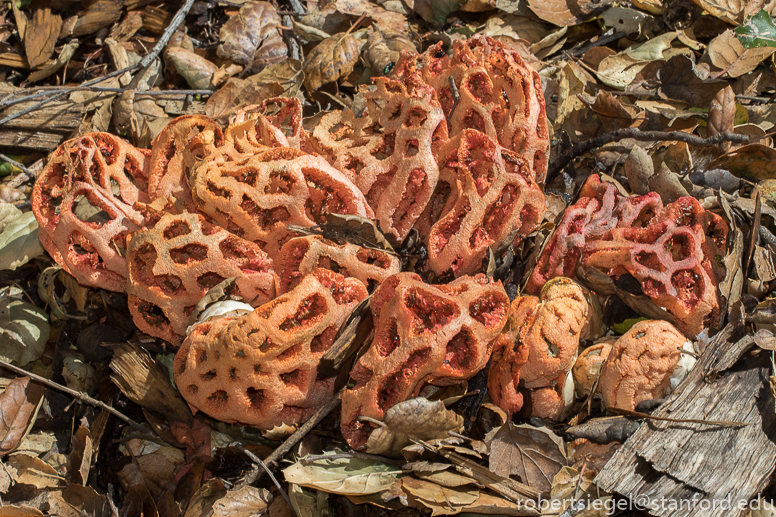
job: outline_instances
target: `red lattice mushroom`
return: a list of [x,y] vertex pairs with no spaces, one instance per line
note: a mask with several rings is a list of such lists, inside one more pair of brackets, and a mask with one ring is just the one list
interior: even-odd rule
[[455,276],[471,274],[480,269],[482,260],[490,246],[501,243],[511,232],[518,230],[517,237],[530,233],[542,219],[545,211],[545,198],[530,169],[519,155],[501,147],[482,132],[466,129],[459,136],[448,141],[439,153],[440,180],[428,206],[417,226],[419,232],[426,235],[430,269],[439,274],[452,270]]
[[293,290],[239,318],[224,318],[203,323],[194,328],[177,353],[174,362],[174,376],[181,393],[194,411],[199,410],[221,421],[241,423],[269,430],[277,425],[298,423],[307,419],[333,396],[334,378],[319,380],[317,369],[321,356],[333,343],[338,331],[357,304],[369,295],[360,281],[321,269],[309,275]]
[[577,262],[603,269],[612,277],[630,272],[641,284],[643,292],[658,305],[665,308],[677,318],[678,327],[688,335],[696,336],[703,328],[715,327],[719,319],[718,281],[725,274],[717,259],[724,256],[728,227],[719,216],[703,209],[694,198],[684,197],[664,207],[656,193],[639,196],[622,197],[611,184],[603,184],[595,174],[588,180],[577,203],[570,207],[542,253],[525,290],[535,292],[547,279],[561,274],[573,277]]
[[469,378],[485,366],[490,355],[492,343],[508,320],[509,300],[501,284],[489,281],[484,275],[460,278],[446,285],[427,285],[415,273],[400,273],[387,279],[374,293],[371,304],[375,328],[373,341],[369,349],[357,362],[350,375],[357,384],[342,395],[342,433],[350,445],[357,449],[363,448],[373,428],[358,418],[363,416],[381,420],[386,411],[397,403],[417,395],[425,383],[441,386],[450,385]]
[[152,142],[152,150],[148,193],[151,199],[163,198],[173,196],[191,207],[192,200],[188,182],[190,171],[198,159],[205,157],[224,142],[222,130],[215,121],[201,115],[185,115],[171,121]]
[[439,172],[434,157],[438,146],[448,138],[442,110],[437,101],[435,91],[414,74],[403,81],[380,78],[376,79],[376,90],[361,89],[367,103],[365,111],[359,118],[350,110],[334,112],[323,117],[313,132],[313,146],[339,170],[346,174],[365,195],[384,231],[394,234],[400,241],[404,239],[424,209],[436,185]]
[[126,286],[126,249],[128,236],[143,224],[143,215],[133,207],[137,201],[147,201],[147,196],[137,188],[146,182],[148,153],[134,147],[123,140],[106,133],[92,133],[63,143],[57,148],[35,184],[31,198],[32,208],[40,226],[39,234],[41,242],[54,259],[82,284],[115,291],[124,291]]
[[302,127],[302,107],[300,101],[295,98],[271,98],[264,100],[261,104],[248,106],[237,111],[224,132],[227,145],[232,145],[239,153],[252,153],[265,150],[269,147],[290,147],[307,151],[311,150],[307,134]]
[[642,401],[663,398],[671,390],[671,378],[682,356],[680,350],[687,342],[685,336],[669,323],[661,320],[645,320],[637,323],[615,342],[601,371],[598,390],[602,395],[604,406],[632,410]]
[[325,223],[326,213],[358,215],[368,217],[373,215],[362,194],[344,175],[332,167],[321,157],[309,155],[297,149],[283,147],[268,150],[255,155],[236,159],[220,152],[210,156],[195,171],[192,191],[197,207],[229,231],[248,240],[255,242],[274,259],[281,247],[292,235],[287,228],[290,224],[307,227]]
[[272,263],[257,245],[233,235],[221,228],[208,223],[200,215],[185,213],[180,215],[164,214],[152,229],[137,231],[131,239],[128,250],[128,303],[135,323],[141,331],[177,345],[184,337],[191,312],[198,301],[213,287],[227,278],[236,277],[236,289],[232,292],[253,306],[270,301],[275,295]]
[[546,283],[539,297],[529,296],[518,297],[512,302],[509,323],[494,349],[488,383],[491,398],[503,409],[514,414],[520,411],[523,405],[523,391],[530,393],[532,404],[532,415],[542,418],[557,419],[566,405],[562,394],[566,378],[577,356],[580,338],[586,326],[591,310],[582,288],[570,278],[558,277]]
[[308,274],[318,268],[328,269],[359,280],[367,286],[370,291],[390,276],[401,271],[401,262],[399,258],[384,251],[365,248],[349,243],[339,245],[320,236],[305,236],[291,239],[282,247],[275,261],[275,269],[278,281],[278,295],[292,290]]
[[451,58],[441,49],[442,43],[434,45],[421,55],[405,51],[396,66],[394,75],[401,77],[420,71],[423,79],[435,89],[449,126],[451,138],[467,128],[482,131],[505,147],[523,156],[534,172],[537,181],[543,182],[547,171],[547,160],[549,149],[549,134],[540,77],[517,53],[494,39],[478,35],[466,40],[458,40],[453,43],[453,53]]

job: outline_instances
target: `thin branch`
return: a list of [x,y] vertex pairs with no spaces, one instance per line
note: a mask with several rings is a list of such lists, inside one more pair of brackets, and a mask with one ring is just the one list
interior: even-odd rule
[[35,173],[22,164],[10,158],[3,154],[0,154],[0,161],[8,163],[22,171],[30,177],[35,177],[36,175]]
[[245,448],[241,443],[235,441],[236,448],[245,454],[252,461],[260,466],[269,476],[280,492],[291,510],[293,516],[297,516],[289,497],[276,478],[269,469],[265,462],[253,453]]
[[[139,68],[145,69],[155,60],[173,34],[184,20],[189,11],[196,0],[187,0],[175,15],[160,39],[150,52],[137,63],[116,71],[110,73],[104,76],[87,81],[81,84],[82,87],[91,86],[111,78],[123,75],[124,73],[133,71]],[[33,105],[18,112],[11,114],[0,120],[0,126],[36,110],[45,105],[66,95],[68,91],[62,91],[51,96]]]
[[0,361],[0,367],[10,370],[19,375],[30,377],[33,380],[68,394],[82,402],[99,408],[104,410],[124,421],[135,429],[144,433],[148,430],[141,425],[112,407],[94,398],[83,392],[77,391],[57,383],[39,375],[26,371],[21,368],[1,360]]
[[579,143],[561,155],[548,172],[547,178],[553,177],[563,170],[573,159],[606,144],[630,138],[641,141],[678,141],[697,146],[708,147],[714,146],[724,142],[743,144],[749,143],[750,136],[726,132],[720,133],[708,138],[704,138],[691,134],[678,131],[665,132],[661,131],[641,131],[636,128],[626,128],[600,135],[596,137]]
[[0,102],[0,107],[5,107],[60,93],[66,93],[78,91],[87,91],[117,93],[123,93],[127,91],[134,91],[137,95],[160,96],[212,95],[214,92],[211,90],[139,90],[128,88],[98,87],[94,86],[63,86],[61,87],[53,87],[45,89],[42,88],[34,94],[13,98],[13,94]]
[[691,419],[679,419],[655,416],[645,413],[614,407],[609,407],[605,409],[610,412],[618,415],[662,421],[674,423],[685,423],[704,424],[725,427],[744,427],[750,424],[746,422],[734,421],[722,421]]
[[[315,414],[287,439],[264,460],[267,466],[273,466],[278,464],[280,460],[339,404],[342,394],[345,390],[344,386],[326,405],[318,410]],[[252,484],[260,478],[264,472],[255,467],[252,471],[247,474],[240,485],[242,486]]]

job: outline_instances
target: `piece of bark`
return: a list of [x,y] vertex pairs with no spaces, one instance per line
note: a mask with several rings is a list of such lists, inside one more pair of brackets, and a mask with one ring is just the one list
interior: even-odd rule
[[[653,415],[677,419],[695,419],[746,422],[747,426],[719,426],[702,424],[646,421],[611,459],[595,479],[596,484],[608,492],[616,492],[636,502],[647,503],[647,512],[662,517],[681,517],[693,515],[736,517],[745,515],[745,508],[739,508],[738,501],[746,501],[760,492],[767,484],[776,464],[776,445],[770,438],[776,431],[776,416],[773,399],[768,392],[770,361],[768,355],[746,356],[728,371],[719,372],[720,366],[729,365],[747,349],[747,340],[731,340],[732,327],[728,326],[714,337],[685,381]],[[719,503],[728,500],[729,505]]]

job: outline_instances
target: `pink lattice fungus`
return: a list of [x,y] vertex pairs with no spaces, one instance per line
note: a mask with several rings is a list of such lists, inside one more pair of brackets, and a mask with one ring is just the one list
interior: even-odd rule
[[317,369],[322,355],[333,343],[339,329],[358,303],[368,296],[366,289],[360,281],[319,268],[307,277],[293,290],[239,318],[224,318],[199,324],[185,340],[175,357],[174,370],[176,384],[194,412],[199,410],[221,421],[245,424],[268,430],[278,425],[298,423],[307,419],[333,396],[334,378],[319,379]]
[[372,429],[371,424],[359,419],[363,416],[381,420],[390,407],[416,395],[426,383],[442,386],[453,384],[469,378],[484,367],[490,355],[493,341],[506,323],[509,310],[509,300],[501,284],[488,281],[484,275],[460,278],[446,285],[427,285],[415,273],[400,273],[387,279],[374,293],[371,306],[375,325],[374,339],[368,351],[359,359],[351,373],[356,385],[342,395],[342,433],[351,446],[358,449],[363,448]]

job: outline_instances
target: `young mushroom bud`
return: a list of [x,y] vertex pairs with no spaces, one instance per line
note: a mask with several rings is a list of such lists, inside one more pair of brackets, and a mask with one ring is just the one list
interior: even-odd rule
[[362,416],[382,420],[386,411],[396,404],[417,395],[425,384],[448,386],[470,378],[485,366],[491,353],[492,343],[508,320],[509,300],[500,282],[489,281],[484,275],[460,278],[446,285],[426,285],[416,273],[399,273],[388,278],[374,293],[371,304],[375,329],[372,344],[350,373],[356,385],[342,394],[342,433],[352,448],[363,449],[373,429],[370,424],[361,420]]
[[637,323],[614,343],[606,363],[601,370],[598,390],[602,395],[604,407],[615,407],[633,411],[641,401],[663,398],[673,390],[672,384],[678,385],[678,377],[673,378],[678,368],[680,374],[686,374],[694,361],[686,359],[680,364],[684,355],[679,349],[691,350],[691,345],[687,349],[688,340],[670,323],[660,320],[645,320]]
[[332,398],[335,378],[321,379],[318,375],[318,367],[322,356],[333,343],[341,326],[360,302],[369,295],[360,281],[327,270],[319,269],[308,276],[293,290],[241,317],[212,319],[194,327],[175,356],[174,373],[176,384],[193,411],[199,410],[221,421],[242,423],[266,430],[282,424],[294,424],[305,420]]
[[534,416],[553,419],[561,414],[565,406],[564,386],[567,386],[566,377],[577,356],[580,336],[587,322],[591,310],[581,287],[575,281],[562,277],[558,277],[546,283],[539,297],[527,296],[516,298],[512,303],[510,317],[505,331],[496,343],[498,347],[493,353],[500,361],[492,362],[488,383],[491,396],[495,403],[506,411],[515,413],[522,408],[522,398],[517,389],[525,389],[532,393],[533,407],[541,408]]
[[612,338],[608,338],[587,348],[581,352],[572,369],[573,374],[576,386],[576,392],[579,397],[583,398],[589,395],[595,383],[599,379],[601,368],[608,356],[616,339]]

